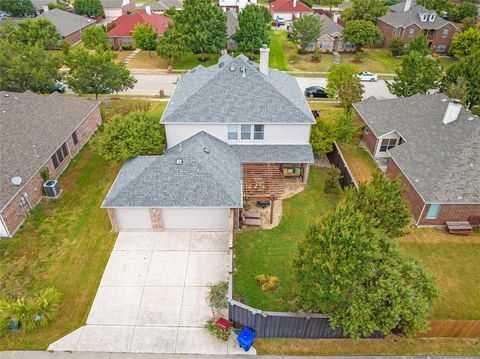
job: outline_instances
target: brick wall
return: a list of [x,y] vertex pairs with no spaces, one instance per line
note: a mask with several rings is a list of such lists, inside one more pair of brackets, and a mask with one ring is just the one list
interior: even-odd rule
[[122,7],[122,13],[123,15],[127,14],[128,10],[132,11],[136,9],[136,1],[134,0],[130,0],[130,2],[126,5]]
[[150,214],[152,225],[154,231],[163,231],[163,225],[161,215],[161,210],[158,208],[151,208],[150,210]]
[[[449,23],[443,27],[435,31],[432,38],[432,47],[433,51],[435,51],[436,46],[441,44],[446,45],[446,48],[445,53],[448,53],[451,42],[457,30],[453,25]],[[449,29],[447,37],[443,38],[442,35],[445,28]]]
[[383,48],[388,50],[390,42],[394,35],[395,28],[390,25],[387,24],[382,21],[377,21],[377,25],[382,33],[383,35]]
[[95,25],[95,23],[93,21],[92,24],[71,34],[65,37],[64,40],[68,41],[71,44],[75,44],[82,40],[83,31],[87,28]]
[[[56,169],[55,168],[50,158],[24,186],[21,190],[0,213],[10,234],[13,235],[23,223],[30,208],[28,204],[22,206],[21,198],[26,193],[30,203],[33,207],[39,203],[43,196],[43,180],[40,173],[47,166],[49,170],[49,177],[54,180],[61,174],[71,161],[71,160],[85,144],[97,128],[101,121],[100,111],[98,106],[82,123],[77,130],[77,137],[79,142],[74,146],[71,135],[67,140],[68,149],[70,153]],[[62,143],[58,145],[61,147]]]
[[112,231],[117,232],[119,231],[118,220],[115,209],[112,208],[108,208],[107,211],[112,227]]
[[[367,131],[369,132],[363,132],[360,141],[367,147],[373,157],[375,154],[375,149],[377,141],[377,139],[374,133],[370,130]],[[356,121],[363,126],[363,129],[366,125],[366,124],[359,114],[357,114]]]

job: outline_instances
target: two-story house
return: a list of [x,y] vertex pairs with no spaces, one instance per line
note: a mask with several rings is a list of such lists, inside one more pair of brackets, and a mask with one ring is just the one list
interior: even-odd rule
[[222,9],[223,11],[228,12],[233,11],[237,13],[243,10],[247,5],[252,4],[257,4],[257,0],[219,0],[219,5]]
[[384,41],[383,46],[387,50],[393,37],[399,37],[403,39],[405,43],[409,43],[423,33],[426,37],[433,52],[440,53],[447,53],[453,37],[458,30],[456,26],[451,22],[444,19],[437,14],[435,10],[430,10],[420,5],[416,5],[415,0],[406,0],[405,2],[391,6],[389,14],[378,18],[377,24],[383,34]]
[[269,4],[269,8],[272,14],[273,19],[278,22],[284,23],[287,29],[291,26],[294,20],[299,18],[305,15],[309,15],[315,13],[312,9],[305,4],[298,0],[275,0]]
[[200,65],[181,77],[161,120],[166,132],[167,148],[163,156],[141,156],[128,160],[119,173],[102,206],[108,209],[114,230],[231,230],[238,225],[239,214],[245,200],[274,201],[281,193],[284,176],[298,176],[307,182],[310,165],[313,161],[313,152],[309,143],[311,127],[315,122],[310,109],[294,77],[268,67],[269,48],[263,47],[260,56],[260,65],[255,64],[243,55],[233,58],[228,55],[222,55],[217,64],[206,68]]
[[411,208],[415,225],[422,226],[442,226],[448,221],[469,221],[474,225],[480,217],[480,119],[455,101],[442,94],[416,95],[411,97],[385,100],[378,100],[372,97],[360,103],[353,104],[359,120],[364,126],[363,142],[373,157],[390,176],[400,178],[405,190],[405,194]]

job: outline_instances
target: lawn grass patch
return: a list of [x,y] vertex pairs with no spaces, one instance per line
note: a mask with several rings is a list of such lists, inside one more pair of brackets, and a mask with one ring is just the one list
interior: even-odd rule
[[353,176],[358,183],[365,182],[369,182],[373,179],[373,174],[378,172],[379,169],[372,158],[370,154],[361,144],[357,143],[339,143],[340,150],[342,153],[351,171]]
[[452,235],[443,230],[430,228],[410,230],[407,236],[398,239],[399,244],[404,252],[420,261],[425,267],[428,272],[435,276],[441,291],[440,297],[435,303],[430,316],[433,319],[453,319],[480,320],[480,281],[480,268],[479,264],[480,252],[480,232],[465,237]]
[[[141,50],[136,56],[135,55],[127,65],[128,68],[159,69],[167,69],[169,65],[163,58],[159,57],[155,51],[151,51],[150,56],[148,52]],[[201,56],[200,54],[187,53],[181,61],[175,61],[172,65],[172,69],[191,69],[201,64],[206,67],[210,66],[217,63],[220,56],[220,54],[209,53],[204,55],[208,60],[204,62],[199,61]]]
[[[369,49],[367,48],[360,52],[354,53],[341,53],[341,64],[353,64],[358,67],[362,71],[368,71],[378,73],[395,73],[396,69],[400,66],[402,60],[399,58],[392,57],[389,51],[382,49]],[[361,63],[357,63],[355,60],[359,57],[361,59]]]
[[[291,311],[297,309],[295,303],[295,278],[292,266],[293,257],[297,247],[297,242],[303,239],[309,224],[316,221],[324,214],[333,208],[337,204],[338,196],[324,193],[324,184],[326,177],[326,169],[311,167],[309,182],[304,191],[290,198],[283,201],[283,213],[280,225],[270,230],[252,229],[247,229],[235,235],[234,245],[236,258],[235,263],[237,272],[234,277],[234,296],[249,305],[262,310],[285,311]],[[263,292],[256,283],[255,277],[260,274],[279,277],[279,288],[273,291]]]
[[271,30],[269,33],[270,37],[270,42],[269,67],[283,71],[288,70],[288,66],[286,60],[284,48],[285,44],[287,41],[287,36],[286,32],[282,31]]
[[270,339],[262,338],[256,339],[254,345],[259,355],[293,355],[298,356],[321,355],[402,355],[406,356],[417,355],[427,356],[434,355],[480,355],[480,344],[478,340],[474,339],[445,338],[425,339],[407,339],[400,337],[390,336],[385,339],[365,339],[354,341],[347,339]]

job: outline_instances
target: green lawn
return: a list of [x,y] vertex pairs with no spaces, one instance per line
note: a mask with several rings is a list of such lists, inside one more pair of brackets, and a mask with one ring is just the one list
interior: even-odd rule
[[[23,229],[18,232],[13,239],[4,239],[0,241],[0,298],[9,298],[28,297],[48,286],[54,286],[59,289],[63,296],[59,318],[46,328],[26,334],[21,331],[0,339],[0,350],[36,349],[45,350],[49,344],[84,324],[116,237],[112,231],[106,210],[99,208],[122,164],[108,162],[91,152],[87,145],[75,158],[60,178],[60,188],[64,191],[58,200],[45,200],[32,211]],[[117,114],[122,114],[149,103],[145,101],[113,100],[102,106],[102,113],[105,121]],[[161,115],[166,102],[158,102],[151,104],[154,115]]]
[[[309,183],[304,191],[288,199],[283,202],[283,214],[280,225],[270,230],[246,230],[235,235],[234,242],[236,259],[235,264],[237,271],[234,278],[234,295],[249,305],[264,310],[287,311],[295,309],[295,280],[292,268],[292,259],[297,247],[297,241],[303,239],[309,223],[316,220],[335,206],[338,198],[334,195],[328,195],[324,194],[325,169],[311,168]],[[256,283],[255,278],[258,274],[275,275],[281,280],[279,289],[269,292],[262,292]]]
[[370,154],[363,146],[358,143],[340,143],[339,146],[342,153],[351,171],[353,176],[358,183],[365,182],[369,182],[372,178],[373,174],[379,171],[378,167],[375,163]]
[[390,52],[383,49],[363,49],[363,51],[358,52],[355,54],[342,53],[341,56],[342,56],[341,63],[348,64],[353,64],[363,71],[369,71],[377,73],[395,73],[395,71],[400,65],[402,60],[399,58],[395,58],[390,55]]
[[405,252],[423,263],[428,272],[435,276],[441,289],[441,294],[434,306],[431,317],[435,319],[469,319],[480,320],[480,268],[479,264],[480,252],[480,232],[466,237],[450,235],[444,230],[430,229],[414,229],[405,237],[399,239],[400,246]]
[[[162,69],[167,69],[168,65],[166,61],[158,56],[155,51],[151,51],[150,54],[146,51],[142,51],[132,58],[132,59],[127,65],[128,68]],[[206,54],[207,61],[201,62],[199,54],[190,54],[192,53],[184,55],[186,56],[180,61],[177,61],[172,64],[172,69],[191,69],[201,64],[206,67],[217,63],[220,56],[219,54]]]

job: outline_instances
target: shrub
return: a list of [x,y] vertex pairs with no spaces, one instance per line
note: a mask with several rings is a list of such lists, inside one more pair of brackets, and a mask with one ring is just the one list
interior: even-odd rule
[[44,181],[47,181],[48,180],[50,176],[49,171],[49,169],[50,168],[46,167],[44,168],[40,171],[40,175]]
[[395,57],[401,56],[404,54],[405,50],[405,43],[401,37],[393,37],[389,44],[390,51],[392,56]]
[[129,51],[133,49],[132,45],[123,45],[121,46],[122,50],[127,51]]
[[277,289],[279,286],[279,281],[278,277],[261,274],[255,277],[257,284],[261,289],[263,291],[271,291]]
[[288,62],[292,63],[293,64],[297,64],[301,59],[299,55],[297,55],[293,54],[295,55],[290,55],[288,58]]
[[209,285],[210,291],[208,298],[209,305],[213,308],[217,309],[226,308],[228,304],[227,296],[228,285],[228,281],[224,281]]
[[327,171],[327,178],[325,179],[324,188],[325,193],[339,193],[340,191],[340,181],[342,177],[342,175],[340,169],[336,167],[330,167]]
[[215,317],[211,317],[207,322],[204,327],[207,332],[214,336],[218,339],[223,341],[227,341],[231,332],[233,331],[232,329],[226,330],[224,330],[216,326],[216,320],[219,319]]
[[312,61],[316,61],[317,62],[321,61],[321,53],[317,48],[312,55]]

